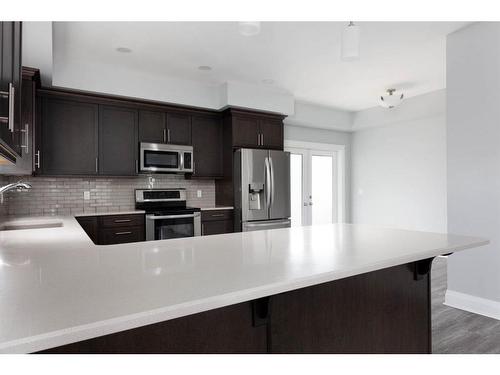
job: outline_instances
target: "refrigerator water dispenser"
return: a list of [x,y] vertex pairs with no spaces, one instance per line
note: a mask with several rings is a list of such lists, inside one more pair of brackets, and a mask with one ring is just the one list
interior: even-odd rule
[[264,190],[264,184],[262,183],[250,183],[249,186],[249,209],[252,210],[260,210],[261,208],[261,195],[263,194]]

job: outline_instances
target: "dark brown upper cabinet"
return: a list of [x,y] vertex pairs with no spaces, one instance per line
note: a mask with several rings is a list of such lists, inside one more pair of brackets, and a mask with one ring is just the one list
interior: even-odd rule
[[139,110],[139,142],[166,143],[184,145],[191,145],[191,117],[189,114],[179,113],[168,113],[156,111]]
[[259,119],[254,117],[238,116],[232,116],[233,146],[236,147],[248,147],[252,148],[260,146],[260,128]]
[[193,149],[194,167],[193,178],[223,178],[223,134],[222,119],[218,117],[192,116],[192,139]]
[[0,126],[0,154],[11,161],[15,161],[16,157],[22,155],[21,144],[21,85],[22,77],[21,73],[22,65],[21,51],[22,41],[22,26],[21,22],[0,22]]
[[37,151],[41,173],[48,175],[95,175],[99,172],[97,166],[98,134],[98,105],[45,97],[42,100],[41,146]]
[[189,114],[173,113],[167,113],[167,126],[166,143],[176,144],[183,145],[192,145],[192,132],[191,117]]
[[104,175],[130,176],[138,174],[138,148],[137,133],[138,111],[130,108],[99,105],[99,154],[98,158],[99,170],[99,174]]
[[283,149],[283,116],[279,115],[264,114],[256,112],[234,110],[229,109],[229,122],[232,129],[232,146],[235,148],[250,148]]
[[166,143],[166,115],[164,112],[156,111],[139,110],[139,142],[162,143]]

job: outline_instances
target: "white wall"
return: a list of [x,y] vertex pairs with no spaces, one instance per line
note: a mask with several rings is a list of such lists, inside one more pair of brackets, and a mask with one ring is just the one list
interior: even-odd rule
[[446,295],[446,302],[453,306],[493,316],[500,319],[500,64],[500,23],[477,23],[449,35],[447,41],[447,80],[448,196],[448,232],[481,236],[491,240],[491,245],[454,254],[448,261],[448,291]]
[[52,81],[53,56],[52,43],[52,22],[23,22],[22,27],[22,64],[28,67],[39,68],[41,73],[42,85],[51,85]]
[[[386,109],[374,108],[359,112],[355,115],[360,125],[362,118],[365,129],[353,133],[352,144],[352,200],[352,222],[427,231],[446,232],[446,144],[445,91],[436,92],[409,99],[398,108],[398,114]],[[380,127],[372,128],[369,122],[370,117]],[[437,102],[441,107],[436,111]],[[396,117],[401,121],[393,122]]]

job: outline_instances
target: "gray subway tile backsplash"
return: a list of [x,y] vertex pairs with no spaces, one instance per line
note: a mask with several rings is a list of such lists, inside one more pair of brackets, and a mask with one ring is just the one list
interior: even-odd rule
[[[98,178],[62,177],[0,176],[0,186],[20,180],[30,183],[34,187],[27,191],[18,192],[14,191],[8,192],[4,195],[4,202],[0,207],[0,215],[68,215],[85,212],[90,213],[130,210],[135,208],[134,189],[150,187],[148,176],[142,176],[126,178]],[[155,175],[152,188],[185,188],[187,193],[187,205],[195,207],[211,207],[215,205],[215,185],[213,180],[189,180],[180,175]],[[84,200],[84,191],[90,191],[90,200]],[[197,198],[197,190],[202,190],[202,198]]]

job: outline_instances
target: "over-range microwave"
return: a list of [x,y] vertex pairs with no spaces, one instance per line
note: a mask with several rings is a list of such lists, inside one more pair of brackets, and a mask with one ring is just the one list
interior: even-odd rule
[[140,142],[140,171],[146,173],[193,173],[193,146],[153,143]]

